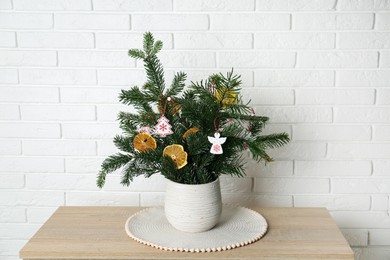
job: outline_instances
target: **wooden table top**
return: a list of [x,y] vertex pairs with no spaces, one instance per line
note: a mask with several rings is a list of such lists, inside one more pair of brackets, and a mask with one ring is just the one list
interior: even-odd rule
[[320,208],[258,208],[254,209],[262,214],[267,220],[269,227],[267,234],[260,240],[247,246],[221,252],[203,253],[184,253],[163,251],[136,242],[127,236],[124,228],[127,218],[142,208],[132,207],[60,207],[24,247],[20,252],[20,257],[25,260],[30,259],[123,259],[231,259],[239,260],[246,259],[292,260],[297,259],[301,260],[330,259],[334,260],[345,259],[354,259],[353,252],[329,214],[326,209]]

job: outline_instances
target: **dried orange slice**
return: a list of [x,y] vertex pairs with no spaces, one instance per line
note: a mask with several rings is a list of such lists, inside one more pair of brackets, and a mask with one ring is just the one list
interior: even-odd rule
[[237,93],[234,91],[230,89],[226,89],[226,87],[220,87],[222,88],[218,88],[215,93],[215,96],[219,102],[221,102],[226,108],[226,104],[236,104],[237,102]]
[[199,128],[193,127],[189,129],[184,133],[182,138],[185,139],[190,135],[195,133],[199,131]]
[[171,158],[175,164],[177,169],[180,169],[184,167],[187,163],[187,152],[184,151],[184,149],[182,145],[174,144],[166,147],[165,148],[163,151],[163,155]]
[[133,144],[136,150],[137,149],[139,151],[144,152],[148,150],[149,149],[155,149],[157,146],[156,140],[149,134],[144,132],[136,135],[133,140]]

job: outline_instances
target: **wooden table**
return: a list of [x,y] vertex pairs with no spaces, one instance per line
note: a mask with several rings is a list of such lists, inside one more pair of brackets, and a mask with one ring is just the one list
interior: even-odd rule
[[280,260],[295,259],[303,260],[330,259],[334,260],[345,259],[353,259],[353,252],[329,214],[326,209],[318,208],[261,208],[255,209],[265,217],[269,224],[269,229],[266,235],[260,240],[250,245],[222,252],[206,253],[189,253],[169,252],[156,249],[137,243],[127,236],[124,227],[127,218],[142,208],[128,207],[60,207],[24,247],[20,252],[20,257],[25,260],[30,259],[123,259],[256,259]]

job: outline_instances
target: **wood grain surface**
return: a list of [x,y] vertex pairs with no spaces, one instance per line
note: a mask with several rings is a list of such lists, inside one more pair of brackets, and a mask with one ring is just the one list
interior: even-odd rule
[[127,236],[124,228],[127,218],[142,208],[130,207],[60,207],[24,247],[20,252],[20,257],[25,260],[32,259],[36,260],[61,259],[184,259],[240,259],[293,260],[297,259],[302,260],[330,259],[334,260],[345,259],[353,259],[353,252],[325,208],[258,208],[254,209],[262,214],[268,221],[269,229],[266,235],[259,241],[247,246],[222,252],[206,253],[187,253],[169,252],[156,249],[138,243]]

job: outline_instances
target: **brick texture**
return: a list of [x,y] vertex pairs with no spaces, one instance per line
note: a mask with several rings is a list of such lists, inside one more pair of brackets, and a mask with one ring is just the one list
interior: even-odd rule
[[143,32],[150,31],[165,44],[160,57],[166,71],[166,81],[170,83],[176,71],[185,71],[188,75],[187,83],[204,79],[212,73],[227,72],[233,68],[237,74],[241,74],[243,99],[251,102],[257,114],[270,117],[270,122],[263,134],[286,131],[293,140],[287,146],[270,152],[275,161],[266,165],[248,161],[245,178],[222,178],[223,201],[227,203],[264,207],[327,207],[355,252],[357,260],[373,260],[390,259],[390,49],[390,1],[382,0],[82,0],[0,0],[0,260],[19,259],[18,251],[37,229],[42,225],[59,205],[103,205],[158,206],[164,203],[165,182],[163,177],[137,178],[130,188],[120,186],[118,175],[110,175],[102,192],[95,185],[95,178],[103,158],[118,151],[112,142],[113,136],[121,131],[116,120],[119,111],[135,111],[117,101],[120,90],[133,85],[142,86],[146,79],[143,64],[128,57],[127,49],[141,47]]

